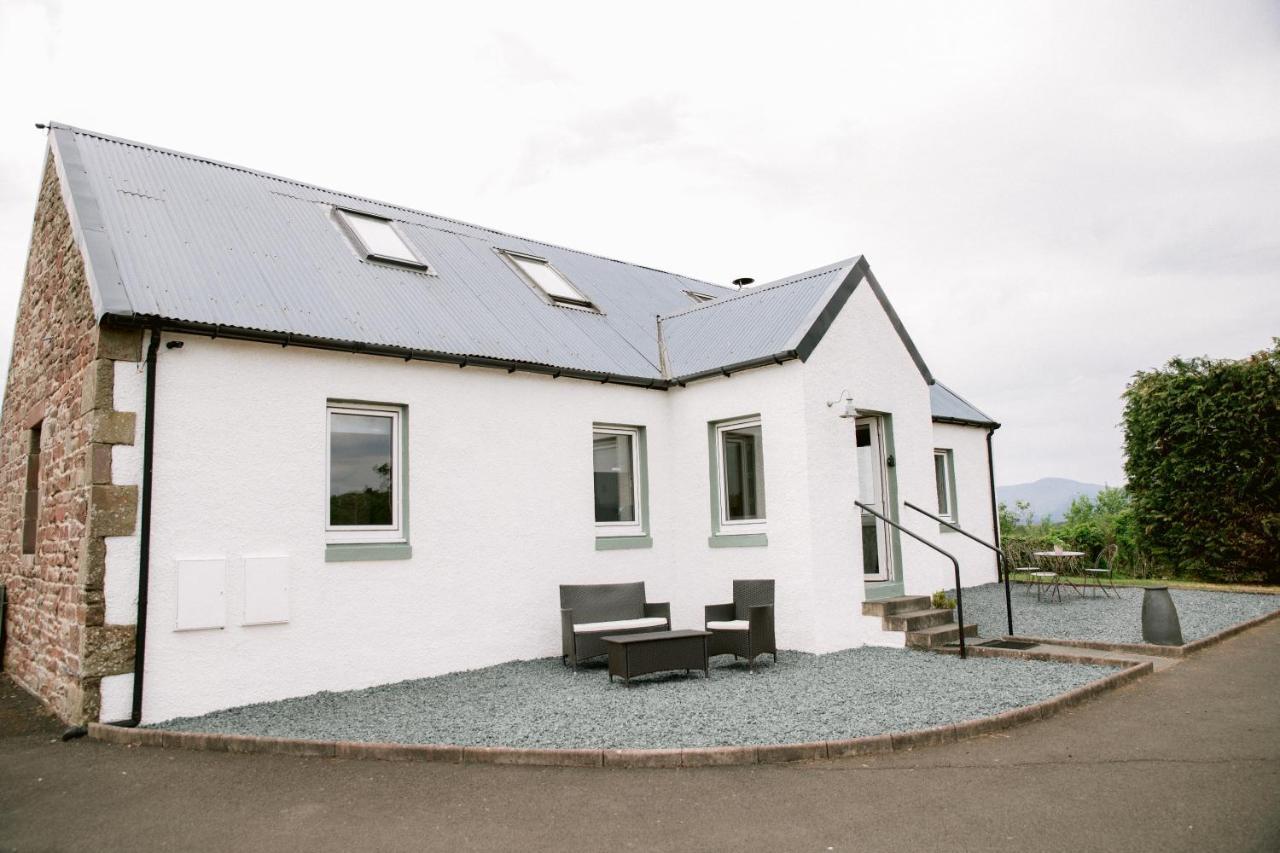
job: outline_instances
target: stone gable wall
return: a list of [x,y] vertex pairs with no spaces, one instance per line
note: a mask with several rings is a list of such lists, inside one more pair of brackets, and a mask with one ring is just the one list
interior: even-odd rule
[[[112,410],[113,360],[139,361],[141,333],[101,328],[96,323],[82,257],[75,243],[52,157],[48,159],[41,185],[0,422],[0,579],[9,593],[3,669],[69,723],[97,719],[101,676],[132,671],[133,626],[105,625],[103,582],[106,537],[133,533],[137,517],[137,487],[112,485],[111,444],[132,444],[136,430],[135,415]],[[35,554],[23,554],[22,538],[31,428],[41,424]]]

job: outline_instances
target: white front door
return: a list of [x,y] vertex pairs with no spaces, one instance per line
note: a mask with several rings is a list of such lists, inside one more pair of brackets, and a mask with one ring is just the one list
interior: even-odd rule
[[[890,515],[887,498],[887,475],[883,450],[882,421],[877,417],[867,417],[855,421],[859,500],[886,516]],[[889,532],[886,524],[867,512],[861,511],[861,526],[864,580],[871,582],[891,580],[893,576]]]

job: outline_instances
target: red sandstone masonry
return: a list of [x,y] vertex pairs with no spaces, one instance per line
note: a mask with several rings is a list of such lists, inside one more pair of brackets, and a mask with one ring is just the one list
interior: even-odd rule
[[[137,487],[111,485],[110,445],[133,442],[135,415],[112,410],[114,359],[137,361],[140,335],[101,330],[96,324],[82,258],[75,243],[52,157],[47,162],[38,198],[0,424],[0,581],[7,587],[9,606],[4,669],[68,723],[97,719],[101,676],[132,671],[132,626],[106,625],[103,589],[104,536],[132,534],[136,520]],[[23,505],[30,429],[41,423],[39,490],[35,554],[22,554]]]

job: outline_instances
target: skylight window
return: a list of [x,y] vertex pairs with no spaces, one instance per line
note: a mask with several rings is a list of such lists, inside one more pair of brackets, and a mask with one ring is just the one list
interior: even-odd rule
[[356,245],[357,250],[368,259],[400,265],[430,272],[428,265],[418,258],[403,239],[390,220],[347,210],[336,209],[335,213]]
[[592,308],[596,308],[591,301],[546,260],[532,256],[504,251],[502,253],[515,267],[527,281],[554,303]]

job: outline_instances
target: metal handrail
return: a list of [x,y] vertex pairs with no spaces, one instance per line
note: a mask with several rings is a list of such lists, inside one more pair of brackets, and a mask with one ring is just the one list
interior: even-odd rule
[[961,580],[959,563],[953,555],[919,535],[890,519],[874,509],[860,501],[855,500],[854,503],[863,510],[878,518],[885,523],[947,557],[953,563],[956,586],[957,619],[959,626],[959,651],[961,659],[966,657]]
[[915,510],[978,543],[996,552],[999,567],[1004,584],[1006,604],[1008,635],[1012,636],[1014,633],[1011,603],[1010,580],[1006,558],[1001,548],[986,541],[961,528],[957,525],[938,516],[908,501],[903,501],[905,506]]

